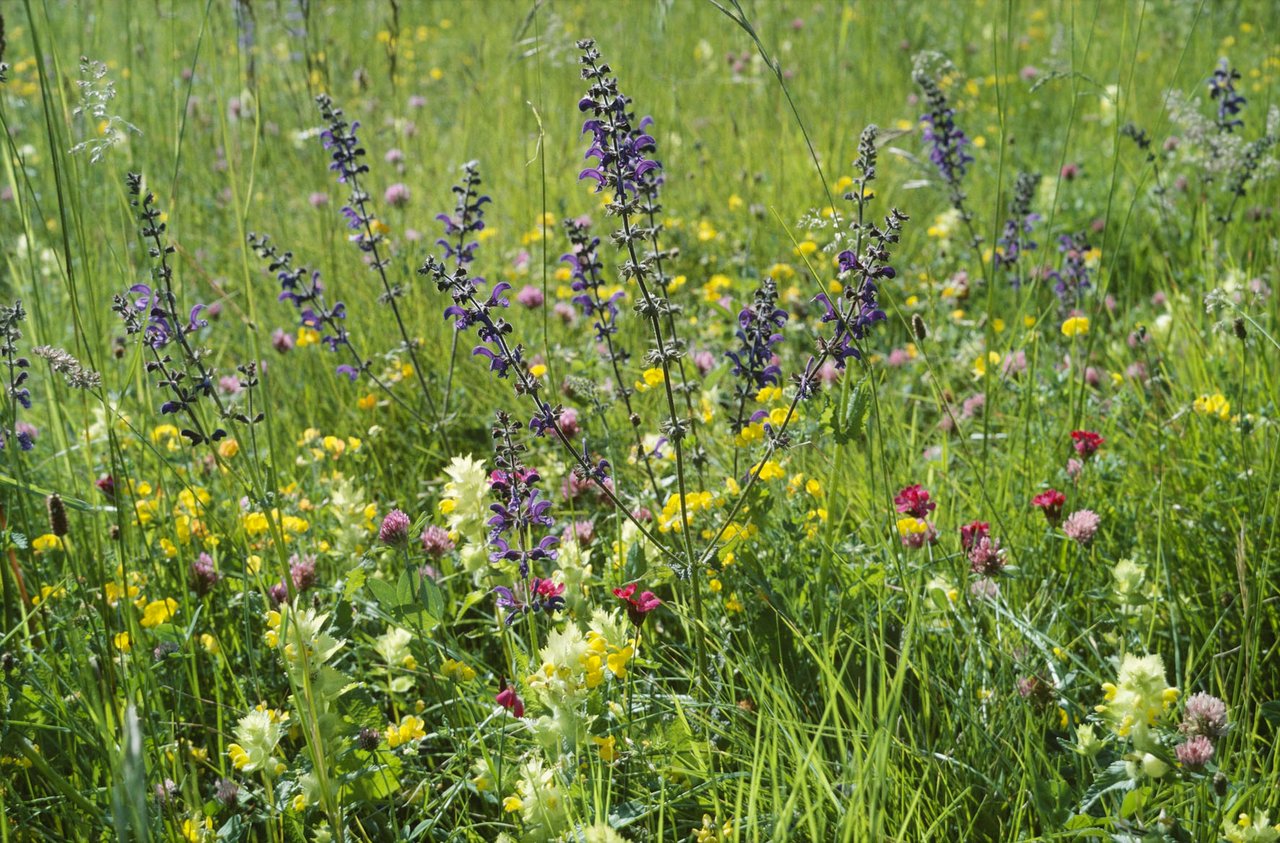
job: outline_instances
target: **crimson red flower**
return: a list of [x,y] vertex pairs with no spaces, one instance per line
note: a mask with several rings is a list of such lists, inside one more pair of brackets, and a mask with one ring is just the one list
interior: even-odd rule
[[1056,526],[1061,521],[1062,513],[1066,498],[1062,492],[1053,489],[1049,489],[1033,498],[1031,502],[1033,506],[1041,508],[1046,518],[1051,525]]
[[1094,431],[1077,430],[1070,433],[1076,451],[1080,456],[1087,459],[1097,451],[1106,440]]
[[496,700],[500,705],[508,710],[517,718],[522,718],[525,710],[523,702],[516,692],[514,686],[504,686],[496,696]]
[[639,596],[635,597],[636,584],[632,583],[626,586],[613,589],[613,594],[623,602],[629,618],[633,625],[638,627],[642,626],[648,614],[660,606],[662,601],[649,591],[642,592]]
[[974,521],[969,524],[961,526],[960,530],[961,536],[962,548],[968,553],[979,539],[989,536],[990,526],[989,522]]
[[936,509],[936,503],[930,500],[930,494],[919,483],[902,489],[894,499],[894,502],[898,512],[908,514],[919,519],[925,519],[929,513]]

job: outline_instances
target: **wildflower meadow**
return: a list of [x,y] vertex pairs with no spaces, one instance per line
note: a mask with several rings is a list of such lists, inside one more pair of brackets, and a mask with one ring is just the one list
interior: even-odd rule
[[12,0],[0,8],[0,379],[0,841],[561,841],[565,843],[795,841],[1280,841],[1280,189],[1280,6],[1266,0],[615,0]]

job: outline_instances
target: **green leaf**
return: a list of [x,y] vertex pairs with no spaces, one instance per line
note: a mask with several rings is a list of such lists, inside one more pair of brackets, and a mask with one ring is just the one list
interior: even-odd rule
[[344,588],[343,597],[344,601],[351,601],[356,593],[365,585],[367,577],[366,571],[361,566],[356,566],[347,572]]
[[1135,816],[1140,812],[1146,804],[1151,793],[1151,788],[1146,786],[1129,791],[1125,796],[1121,804],[1119,815],[1123,818],[1130,818]]
[[1276,727],[1280,727],[1280,700],[1272,700],[1261,704],[1260,708],[1260,712],[1264,720]]
[[850,390],[848,398],[839,414],[838,424],[833,432],[837,444],[845,444],[862,436],[866,417],[870,403],[870,392],[864,380],[853,386]]
[[445,597],[438,585],[432,578],[424,577],[421,584],[425,604],[423,608],[437,621],[442,620],[445,615]]
[[397,588],[383,579],[371,578],[366,583],[371,593],[378,604],[384,611],[389,612],[398,606],[397,597]]
[[637,538],[628,550],[625,571],[625,579],[630,580],[637,579],[644,572],[646,565],[644,547],[644,543],[642,539]]
[[468,610],[485,599],[489,594],[488,592],[473,590],[466,595],[460,603],[459,607],[454,617],[455,621],[461,620]]
[[412,605],[415,601],[413,591],[413,581],[408,571],[402,571],[396,587],[396,608]]

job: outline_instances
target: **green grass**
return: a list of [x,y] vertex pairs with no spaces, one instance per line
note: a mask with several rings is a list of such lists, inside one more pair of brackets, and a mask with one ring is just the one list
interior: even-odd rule
[[[1280,810],[1277,570],[1278,198],[1267,110],[1277,106],[1280,11],[1269,4],[685,2],[44,3],[5,7],[0,305],[22,300],[27,315],[4,365],[0,681],[0,840],[374,840],[797,841],[1270,839],[1235,818]],[[533,410],[441,315],[450,298],[417,270],[432,254],[464,162],[476,160],[490,198],[471,273],[514,285],[506,316],[551,401],[574,408],[593,459],[607,458],[619,500],[653,515],[651,543],[600,494],[562,495],[576,458],[554,440],[518,434],[564,538],[557,563],[533,571],[566,586],[567,610],[504,623],[492,589],[518,582],[514,563],[489,564],[485,537],[495,409],[527,423]],[[688,399],[665,382],[629,396],[650,448],[671,414],[696,416],[695,437],[645,467],[619,389],[642,381],[654,336],[608,235],[619,224],[585,180],[578,39],[594,38],[637,115],[650,115],[662,171],[663,262],[685,358]],[[830,204],[849,222],[859,135],[870,122],[881,128],[865,220],[908,214],[861,358],[811,400],[796,402],[791,380],[831,328],[812,299],[836,280]],[[789,316],[778,349],[785,394],[747,410],[793,408],[786,447],[735,440],[731,363],[739,312],[771,273]],[[163,224],[178,313],[217,303],[205,326],[156,354],[113,313],[113,296],[158,281],[125,174],[141,173]],[[412,354],[339,209],[348,202],[319,139],[318,93],[359,121],[368,192]],[[590,215],[606,282],[624,291],[615,342],[632,353],[614,369],[598,352],[589,317],[565,325],[564,219]],[[976,159],[961,183],[968,222],[947,217],[953,199],[928,158],[912,61],[934,50],[955,64],[943,85]],[[318,272],[367,371],[355,384],[334,369],[352,358],[310,339],[248,238],[253,232]],[[1160,655],[1165,671],[1141,689],[1158,711],[1149,737],[1098,711],[1126,656]],[[1021,288],[991,261],[1020,172],[1041,173]],[[1225,700],[1230,724],[1204,770],[1177,764],[1178,724],[1196,691]],[[156,365],[223,378],[257,360],[259,384],[167,415]],[[1007,554],[996,598],[977,597],[959,527],[984,520]],[[1053,294],[1060,235],[1086,234],[1092,283],[1071,312]],[[1073,542],[1029,503],[1051,486],[1101,518],[1092,542]],[[915,483],[931,492],[937,543],[905,547],[893,497]],[[1221,57],[1240,70],[1244,126],[1220,133],[1207,85]],[[31,349],[59,345],[103,377],[100,386],[75,390]],[[662,599],[637,633],[611,590],[632,582]],[[1240,148],[1208,152],[1225,137],[1256,146],[1265,164],[1233,199]],[[102,113],[82,113],[81,57],[104,63]],[[454,500],[455,549],[429,559],[416,536],[448,521]],[[377,528],[393,508],[412,518],[407,546],[380,543]],[[1097,431],[1106,441],[1072,478],[1073,430]],[[1197,99],[1207,136],[1171,117],[1179,92]],[[30,410],[9,389],[18,357],[30,358]],[[65,502],[70,530],[59,540],[45,510],[50,493]],[[290,573],[295,555],[315,558],[314,586]],[[495,700],[509,684],[527,708],[519,719]],[[204,552],[218,579],[206,590],[191,569]],[[658,529],[681,520],[677,489],[688,491],[690,531]],[[15,422],[39,430],[31,451],[16,448]],[[227,439],[192,445],[177,431],[192,427]],[[588,547],[569,541],[575,520],[594,525]],[[469,486],[451,459],[484,460]],[[514,301],[527,284],[546,296],[536,309]],[[1063,336],[1071,315],[1088,317],[1087,334]],[[409,188],[403,208],[383,199],[394,182]],[[1126,591],[1121,559],[1143,572]],[[229,405],[260,423],[220,417]],[[301,341],[282,354],[275,331]]]

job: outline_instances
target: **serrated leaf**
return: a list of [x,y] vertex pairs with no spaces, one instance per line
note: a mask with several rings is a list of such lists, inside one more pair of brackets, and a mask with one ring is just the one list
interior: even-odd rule
[[346,577],[344,586],[343,599],[348,602],[353,599],[354,595],[365,585],[367,578],[367,572],[361,567],[357,566],[348,571]]
[[1127,793],[1122,801],[1119,814],[1123,818],[1130,818],[1136,816],[1143,808],[1147,802],[1151,792],[1150,787],[1142,787],[1132,790]]

